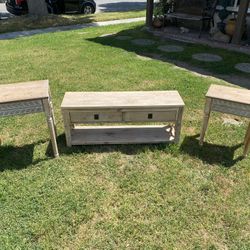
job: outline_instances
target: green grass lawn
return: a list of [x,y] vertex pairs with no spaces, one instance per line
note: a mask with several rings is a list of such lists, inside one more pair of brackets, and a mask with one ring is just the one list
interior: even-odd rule
[[[218,79],[206,78],[175,67],[170,60],[179,60],[205,69],[212,73],[243,75],[232,68],[235,62],[249,62],[249,56],[202,46],[182,44],[186,48],[183,54],[164,54],[165,60],[142,60],[137,54],[151,53],[156,54],[158,45],[171,43],[152,36],[142,30],[139,23],[114,26],[90,28],[82,30],[47,34],[11,40],[0,41],[0,84],[40,79],[49,79],[51,88],[57,123],[60,158],[52,159],[48,132],[43,114],[4,118],[0,119],[0,135],[2,142],[0,149],[0,249],[246,249],[250,249],[250,198],[250,158],[242,159],[242,144],[248,120],[242,118],[240,126],[222,125],[223,119],[230,116],[216,114],[212,115],[204,146],[199,148],[198,140],[202,119],[204,103],[204,96],[211,83],[228,84]],[[186,103],[181,140],[179,145],[138,145],[66,147],[60,105],[66,91],[115,91],[117,90],[178,90]],[[137,47],[128,41],[117,41],[115,35],[107,37],[99,36],[116,32],[134,37],[150,37],[158,43],[150,48]],[[225,59],[222,64],[198,63],[191,59],[191,53],[201,51],[218,53]]]

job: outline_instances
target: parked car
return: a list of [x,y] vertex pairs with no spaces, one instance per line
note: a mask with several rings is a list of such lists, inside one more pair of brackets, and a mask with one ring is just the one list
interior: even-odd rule
[[[94,0],[45,0],[47,4],[49,13],[59,14],[72,12],[76,12],[80,13],[89,14],[95,13],[96,9],[96,4]],[[6,7],[9,12],[15,15],[20,15],[27,14],[28,12],[28,8],[27,1],[25,0],[7,0],[6,3]]]
[[6,3],[6,7],[7,11],[11,13],[12,14],[16,15],[20,15],[27,14],[28,12],[28,8],[26,0],[7,0]]

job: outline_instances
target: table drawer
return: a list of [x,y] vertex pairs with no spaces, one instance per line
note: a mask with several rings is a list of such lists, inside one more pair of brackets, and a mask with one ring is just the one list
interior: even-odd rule
[[74,111],[70,112],[70,118],[72,123],[83,123],[87,122],[89,123],[108,122],[121,122],[122,120],[122,113],[117,111]]
[[177,111],[178,110],[160,111],[152,111],[148,110],[150,111],[127,111],[123,113],[123,117],[124,121],[129,122],[161,122],[176,121]]

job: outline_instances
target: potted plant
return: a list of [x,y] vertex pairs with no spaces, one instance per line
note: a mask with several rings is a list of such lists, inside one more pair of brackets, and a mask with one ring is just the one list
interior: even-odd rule
[[164,24],[164,14],[168,13],[172,5],[173,0],[160,0],[155,6],[154,11],[153,26],[157,28],[161,28]]

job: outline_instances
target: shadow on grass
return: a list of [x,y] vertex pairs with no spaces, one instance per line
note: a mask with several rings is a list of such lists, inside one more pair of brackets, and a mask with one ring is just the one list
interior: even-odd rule
[[[218,49],[203,45],[180,42],[155,36],[149,32],[142,26],[137,26],[137,27],[125,30],[110,36],[98,37],[88,39],[89,41],[104,45],[105,46],[120,48],[127,51],[136,53],[137,55],[146,57],[175,65],[199,75],[209,76],[218,78],[239,86],[247,88],[250,88],[249,81],[249,74],[242,74],[242,76],[237,76],[237,70],[234,68],[237,63],[244,62],[249,62],[249,56],[242,53],[240,53],[229,51],[225,49]],[[201,62],[193,59],[192,55],[196,53],[208,53],[217,54],[223,58],[223,61],[215,62]],[[174,52],[165,52],[158,49],[158,45],[179,45],[184,48],[184,52],[180,53]],[[140,38],[153,40],[154,44],[141,46],[133,44],[130,40]],[[120,37],[124,35],[124,39],[116,39],[116,36]],[[234,53],[234,56],[231,54]]]
[[205,163],[210,164],[218,164],[223,166],[227,168],[231,167],[239,161],[243,160],[244,158],[243,156],[237,157],[239,158],[234,159],[234,154],[237,149],[239,148],[244,144],[238,144],[234,146],[231,147],[213,144],[211,144],[204,142],[204,145],[202,146],[199,145],[199,135],[196,135],[192,136],[186,136],[180,148],[180,151],[185,153],[193,157],[199,158],[201,160]]
[[[186,137],[180,147],[180,148],[176,145],[171,143],[155,144],[141,144],[119,145],[96,145],[78,146],[66,147],[65,134],[61,134],[57,139],[60,155],[68,155],[82,153],[90,154],[97,153],[106,153],[119,152],[123,154],[130,155],[134,155],[142,153],[149,151],[154,151],[163,150],[172,154],[173,154],[173,157],[178,157],[179,154],[184,153],[189,155],[192,157],[198,158],[204,162],[204,163],[211,164],[221,165],[226,168],[230,168],[238,162],[244,159],[244,157],[240,156],[234,159],[234,152],[244,144],[238,144],[232,147],[225,146],[206,143],[206,141],[203,146],[199,146],[199,135],[189,136]],[[47,149],[47,155],[52,151],[51,146]]]
[[[190,136],[185,138],[179,150],[178,150],[176,146],[171,143],[155,144],[142,144],[120,145],[98,145],[78,146],[66,147],[65,134],[60,134],[57,138],[58,147],[60,156],[77,154],[82,153],[88,154],[101,153],[106,153],[119,152],[128,155],[134,155],[148,151],[167,150],[171,153],[173,152],[177,157],[179,153],[184,153],[200,159],[204,162],[210,164],[219,164],[227,168],[231,167],[239,161],[243,159],[243,157],[234,158],[234,154],[237,149],[243,145],[240,144],[230,147],[206,143],[201,147],[198,140],[199,135]],[[34,165],[40,162],[53,158],[52,146],[50,142],[46,151],[45,157],[34,161],[33,159],[34,149],[37,145],[45,143],[47,141],[39,141],[33,144],[28,144],[20,147],[12,146],[0,146],[0,172],[6,170],[19,170],[24,169],[31,165]]]
[[[21,146],[14,146],[10,145],[6,146],[2,145],[0,148],[0,172],[7,170],[21,170],[26,168],[30,166],[53,158],[53,153],[51,141],[50,141],[45,153],[44,158],[40,158],[36,160],[33,160],[34,156],[34,151],[35,147],[39,145],[47,142],[47,140],[41,141]],[[145,151],[164,150],[172,144],[147,144],[115,145],[96,145],[78,146],[66,147],[65,134],[62,134],[57,137],[57,142],[60,156],[67,155],[71,155],[81,153],[89,154],[98,153],[103,153],[120,152],[124,154],[131,155],[135,155]]]
[[[28,144],[23,146],[18,147],[16,146],[4,146],[4,145],[0,147],[0,172],[6,170],[19,170],[27,168],[30,165],[34,165],[42,161],[48,160],[46,159],[48,158],[38,159],[34,161],[33,162],[34,147],[38,145],[47,142],[45,141],[39,141],[37,142],[32,144]],[[50,153],[51,155],[51,150]]]

